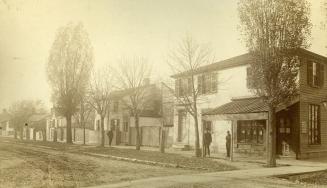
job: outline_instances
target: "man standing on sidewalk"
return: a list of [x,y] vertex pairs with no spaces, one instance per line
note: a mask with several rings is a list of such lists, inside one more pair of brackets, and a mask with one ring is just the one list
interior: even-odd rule
[[230,153],[231,141],[231,135],[229,131],[227,131],[226,141],[226,145],[227,157],[230,157]]
[[212,141],[212,137],[210,132],[208,131],[210,130],[206,130],[205,134],[204,135],[204,157],[206,157],[207,153],[210,158],[210,145]]
[[113,131],[110,129],[107,133],[108,138],[109,142],[109,146],[111,147],[111,145],[113,137]]

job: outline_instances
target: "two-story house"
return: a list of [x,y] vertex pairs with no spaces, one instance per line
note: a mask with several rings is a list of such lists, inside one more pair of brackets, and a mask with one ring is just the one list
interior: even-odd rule
[[[201,95],[200,98],[206,98],[200,104],[200,110],[202,118],[200,129],[204,127],[212,130],[213,142],[211,146],[214,151],[225,152],[225,138],[227,130],[231,131],[233,139],[233,150],[236,152],[253,153],[262,155],[266,152],[268,109],[265,103],[250,92],[253,86],[248,78],[250,75],[250,64],[252,60],[250,54],[246,54],[201,67],[197,73],[197,78],[203,80],[215,90]],[[324,83],[325,77],[324,67],[327,62],[327,58],[303,49],[299,49],[297,53],[301,63],[298,75],[299,88],[299,93],[296,98],[286,106],[281,104],[276,114],[277,122],[277,146],[276,153],[282,155],[290,155],[299,158],[304,158],[324,153],[323,152],[327,153],[327,136],[325,133],[327,129],[326,115],[327,111],[326,107],[327,87]],[[182,107],[175,107],[175,135],[174,140],[176,144],[194,144],[193,124],[188,115],[184,112]],[[211,77],[207,75],[217,75],[217,78],[204,80],[203,77]],[[176,80],[184,78],[177,75]],[[218,79],[217,85],[211,86]]]
[[[128,104],[126,104],[130,102],[129,97],[133,91],[133,89],[127,89],[123,90],[113,91],[111,95],[113,101],[110,107],[110,111],[104,119],[105,131],[112,130],[114,134],[112,144],[115,145],[136,145],[136,136],[135,119],[132,114]],[[157,84],[151,84],[148,82],[142,86],[144,91],[143,97],[142,108],[139,115],[139,128],[141,140],[141,145],[146,146],[159,146],[160,140],[160,134],[162,130],[163,124],[162,111],[161,113],[162,98],[161,87]],[[101,119],[98,114],[95,119],[94,129],[99,131],[101,127]],[[169,137],[169,128],[166,128],[167,135],[166,139],[169,140],[172,136]],[[106,143],[108,143],[108,137],[105,138]],[[101,138],[99,137],[99,143]],[[172,142],[166,141],[168,143]]]

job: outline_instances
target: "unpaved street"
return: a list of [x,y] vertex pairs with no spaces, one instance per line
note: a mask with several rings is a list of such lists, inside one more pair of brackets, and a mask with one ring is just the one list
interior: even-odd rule
[[53,149],[26,144],[10,142],[5,140],[1,140],[0,145],[0,187],[76,187],[97,185],[115,183],[122,181],[126,181],[150,177],[172,175],[177,174],[192,173],[193,171],[170,168],[166,168],[132,163],[93,157],[68,152],[68,149],[64,151],[53,150]]

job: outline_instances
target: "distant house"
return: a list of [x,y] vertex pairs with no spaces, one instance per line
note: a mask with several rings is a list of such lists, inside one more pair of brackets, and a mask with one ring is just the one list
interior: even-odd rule
[[0,135],[3,136],[13,136],[14,134],[14,130],[10,122],[10,120],[11,118],[9,113],[4,109],[0,115],[0,127],[1,127],[0,131]]
[[[202,135],[204,129],[209,129],[213,134],[213,142],[211,146],[214,151],[219,152],[225,152],[225,138],[227,130],[232,131],[233,139],[233,147],[235,152],[257,154],[262,155],[266,152],[267,132],[267,122],[268,118],[267,107],[260,98],[258,98],[250,91],[254,88],[250,78],[250,65],[252,58],[249,53],[201,67],[197,70],[196,81],[198,87],[201,87],[199,101],[199,106],[200,132]],[[327,136],[325,133],[327,130],[327,90],[325,70],[327,58],[303,49],[299,49],[297,53],[301,63],[298,76],[299,90],[299,95],[287,105],[280,105],[276,114],[277,120],[277,144],[276,153],[282,156],[293,156],[299,158],[305,158],[318,155],[322,153],[327,153]],[[174,130],[174,145],[177,147],[183,145],[187,145],[194,146],[194,126],[193,121],[182,106],[177,104],[175,107]],[[174,76],[177,89],[181,90],[187,88],[187,82],[182,81],[189,78],[186,72]]]
[[34,114],[29,117],[27,121],[27,125],[29,125],[25,128],[29,130],[25,133],[29,134],[29,138],[33,140],[46,140],[46,131],[47,119],[49,116],[49,114],[45,113],[41,114]]
[[[166,145],[171,144],[172,136],[172,130],[169,131],[168,122],[167,124],[163,123],[162,112],[162,94],[160,85],[152,84],[148,84],[141,87],[145,87],[145,99],[146,103],[141,111],[139,119],[140,133],[141,141],[141,145],[146,146],[159,146],[160,140],[160,134],[163,129],[166,133]],[[130,89],[125,90],[115,91],[112,94],[113,102],[110,109],[110,113],[104,118],[105,131],[112,130],[114,134],[113,141],[113,145],[136,145],[136,136],[135,119],[126,106],[126,102],[129,102],[128,98],[130,94],[134,90]],[[98,114],[95,119],[94,125],[94,129],[99,131],[101,124],[101,119]],[[106,136],[106,143],[108,143],[108,139]],[[99,143],[101,138],[99,136]],[[165,124],[167,126],[162,126]]]

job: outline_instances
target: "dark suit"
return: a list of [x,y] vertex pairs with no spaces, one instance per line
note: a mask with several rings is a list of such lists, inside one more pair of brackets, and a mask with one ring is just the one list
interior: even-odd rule
[[109,141],[109,145],[110,147],[112,142],[113,136],[113,131],[111,130],[110,129],[107,133],[107,134]]
[[226,139],[226,143],[227,157],[230,157],[230,153],[231,141],[231,135],[229,134],[227,134]]
[[206,156],[208,154],[210,157],[210,145],[212,141],[212,138],[211,133],[208,132],[204,134],[204,156]]

